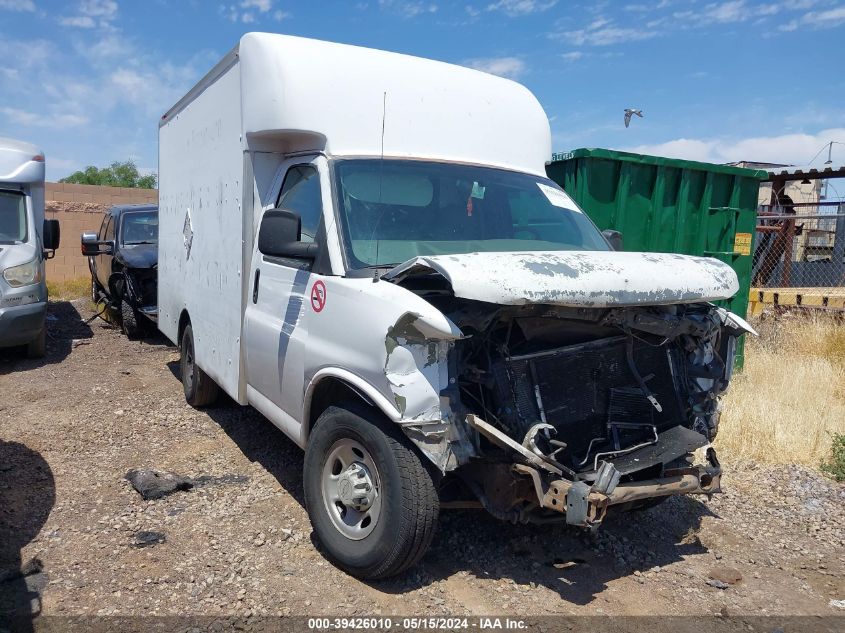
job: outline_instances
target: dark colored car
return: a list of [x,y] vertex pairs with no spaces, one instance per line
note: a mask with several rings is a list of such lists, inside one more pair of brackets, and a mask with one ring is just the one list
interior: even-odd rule
[[120,323],[125,334],[131,338],[139,337],[148,323],[157,321],[158,208],[154,205],[119,205],[110,208],[104,218],[98,233],[90,232],[83,233],[81,239],[82,254],[88,257],[92,278],[92,300],[98,304],[105,302],[105,307]]

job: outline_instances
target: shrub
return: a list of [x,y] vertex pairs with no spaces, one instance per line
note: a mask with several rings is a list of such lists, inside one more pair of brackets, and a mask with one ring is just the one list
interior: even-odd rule
[[845,434],[834,433],[831,451],[831,458],[827,461],[823,461],[820,466],[821,470],[840,482],[845,481]]

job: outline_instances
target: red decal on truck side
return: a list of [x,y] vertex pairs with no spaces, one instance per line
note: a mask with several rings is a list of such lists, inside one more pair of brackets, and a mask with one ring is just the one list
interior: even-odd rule
[[318,313],[322,311],[325,306],[327,296],[325,284],[321,280],[317,280],[312,286],[310,298],[312,309]]

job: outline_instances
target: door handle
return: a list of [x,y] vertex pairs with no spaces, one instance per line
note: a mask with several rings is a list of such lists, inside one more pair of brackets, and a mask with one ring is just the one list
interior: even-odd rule
[[259,289],[260,269],[256,269],[254,278],[254,282],[252,298],[253,304],[257,303]]

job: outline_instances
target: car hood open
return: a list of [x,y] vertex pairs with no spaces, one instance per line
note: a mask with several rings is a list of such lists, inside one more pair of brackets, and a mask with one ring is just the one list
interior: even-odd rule
[[397,266],[384,274],[381,278],[400,284],[409,277],[439,274],[448,281],[456,297],[504,305],[539,304],[592,307],[648,305],[663,305],[725,299],[734,295],[739,287],[736,274],[730,266],[716,259],[675,254],[599,251],[550,251],[546,252],[486,252],[418,257]]

